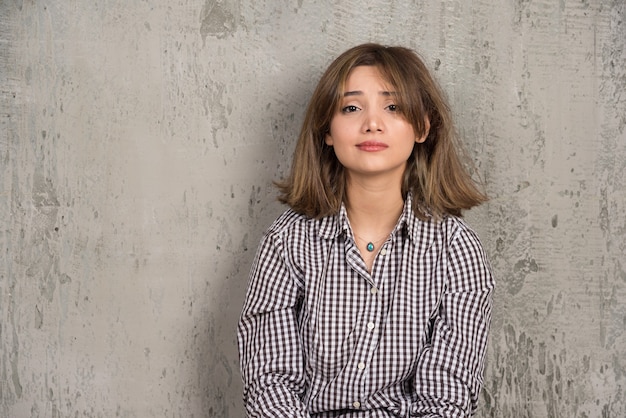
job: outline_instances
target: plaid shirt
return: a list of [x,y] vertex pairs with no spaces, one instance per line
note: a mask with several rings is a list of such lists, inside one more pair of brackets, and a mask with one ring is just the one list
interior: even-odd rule
[[238,339],[246,409],[250,417],[385,417],[436,416],[455,417],[468,416],[475,411],[481,387],[494,284],[489,265],[477,236],[460,218],[449,216],[439,221],[422,221],[413,215],[410,197],[396,226],[376,257],[370,275],[355,243],[344,207],[338,215],[315,220],[288,210],[274,222],[263,238],[251,271],[248,291],[238,329]]

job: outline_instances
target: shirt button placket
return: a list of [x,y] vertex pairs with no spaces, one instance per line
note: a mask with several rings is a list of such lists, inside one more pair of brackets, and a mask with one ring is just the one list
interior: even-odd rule
[[[366,311],[370,313],[365,315],[368,316],[372,319],[365,324],[367,331],[362,334],[362,343],[360,351],[356,358],[364,359],[356,364],[356,369],[359,376],[358,380],[367,379],[365,371],[367,363],[374,353],[377,342],[376,334],[373,332],[376,328],[376,320],[374,319],[379,317],[381,308],[378,288],[374,283],[376,282],[371,282],[372,285],[369,290],[372,297],[368,298],[367,307]],[[360,409],[362,404],[360,400],[355,400],[352,405],[356,409]],[[379,254],[386,255],[387,251],[384,247]]]

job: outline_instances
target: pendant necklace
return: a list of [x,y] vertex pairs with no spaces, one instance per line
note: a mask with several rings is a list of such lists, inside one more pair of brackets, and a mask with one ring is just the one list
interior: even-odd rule
[[384,240],[390,235],[388,234],[382,238],[379,239],[374,241],[367,241],[360,237],[355,234],[355,236],[364,242],[367,242],[366,247],[365,247],[368,252],[373,252],[378,244]]

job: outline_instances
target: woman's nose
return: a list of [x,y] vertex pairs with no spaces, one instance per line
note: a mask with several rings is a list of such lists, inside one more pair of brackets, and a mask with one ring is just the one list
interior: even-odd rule
[[368,110],[365,115],[364,125],[363,127],[365,132],[373,132],[382,131],[384,126],[383,127],[383,122],[381,116],[374,110]]

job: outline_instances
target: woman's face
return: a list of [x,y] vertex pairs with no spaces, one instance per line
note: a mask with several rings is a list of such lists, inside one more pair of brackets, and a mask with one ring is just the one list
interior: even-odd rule
[[404,117],[396,106],[397,101],[393,86],[389,85],[376,66],[359,66],[352,69],[348,76],[339,109],[332,118],[329,131],[325,139],[326,144],[333,147],[336,156],[347,172],[349,178],[359,177],[384,176],[400,185],[406,164],[416,142],[423,142],[426,136],[417,139],[413,127]]

